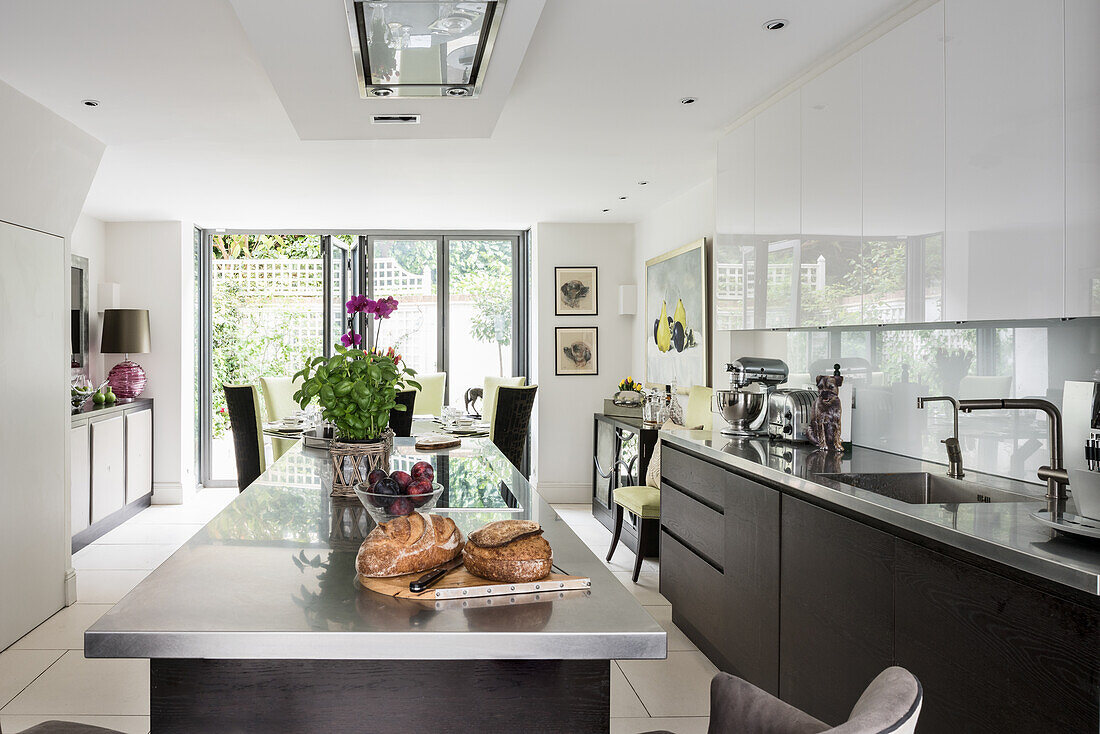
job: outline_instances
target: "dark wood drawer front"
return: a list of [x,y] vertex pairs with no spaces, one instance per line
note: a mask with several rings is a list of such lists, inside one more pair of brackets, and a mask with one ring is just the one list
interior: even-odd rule
[[730,480],[734,475],[726,470],[708,462],[685,453],[666,443],[661,444],[661,468],[662,480],[718,508],[725,508],[725,496]]
[[698,554],[720,568],[723,567],[725,554],[725,516],[664,482],[661,489],[661,523],[674,535]]
[[688,633],[696,643],[706,647],[709,642],[710,651],[724,651],[725,637],[724,630],[730,619],[725,592],[726,587],[724,575],[663,529],[660,534],[660,552],[661,558],[660,591],[671,602],[674,620],[678,623],[685,622],[695,634]]
[[782,620],[780,642],[780,698],[824,722],[843,722],[869,682],[893,662],[893,579],[894,537],[840,515],[787,496],[782,496],[780,598]]

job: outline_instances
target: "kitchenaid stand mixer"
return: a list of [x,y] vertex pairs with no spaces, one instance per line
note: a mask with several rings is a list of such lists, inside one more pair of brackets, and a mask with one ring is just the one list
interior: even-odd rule
[[782,360],[756,357],[743,357],[728,364],[726,369],[730,376],[730,389],[715,391],[713,409],[730,425],[720,431],[725,435],[739,437],[767,435],[769,397],[779,384],[786,382],[788,375],[788,366]]

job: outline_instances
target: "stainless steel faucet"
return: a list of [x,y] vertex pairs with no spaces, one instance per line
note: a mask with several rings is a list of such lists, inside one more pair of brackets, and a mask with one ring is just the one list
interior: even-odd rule
[[1009,399],[976,399],[958,401],[959,409],[967,413],[976,410],[998,410],[1002,409],[1023,410],[1042,410],[1048,417],[1048,439],[1050,455],[1049,465],[1040,467],[1037,471],[1038,477],[1047,481],[1047,500],[1067,500],[1065,487],[1069,482],[1068,474],[1063,465],[1063,445],[1062,422],[1060,411],[1056,406],[1047,400],[1035,398]]
[[953,409],[953,436],[940,441],[945,445],[948,457],[948,467],[947,476],[954,478],[964,478],[963,460],[959,438],[959,424],[958,419],[960,407],[960,402],[952,396],[922,396],[917,398],[917,409],[923,409],[926,402],[940,401],[949,402]]

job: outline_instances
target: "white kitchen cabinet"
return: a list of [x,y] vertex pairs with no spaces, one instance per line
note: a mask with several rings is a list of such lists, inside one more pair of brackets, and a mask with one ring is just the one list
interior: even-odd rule
[[123,507],[125,503],[125,458],[124,417],[120,414],[91,423],[92,465],[92,506],[91,522],[95,523]]
[[754,213],[755,245],[763,253],[759,261],[766,262],[766,273],[758,279],[766,282],[766,297],[764,307],[764,328],[782,328],[795,326],[795,291],[798,268],[796,254],[801,226],[801,178],[800,93],[795,91],[760,113],[754,120],[755,180]]
[[126,482],[125,503],[130,503],[150,493],[152,489],[152,452],[153,430],[151,409],[125,413],[126,445]]
[[1061,317],[1064,309],[1065,229],[1065,166],[1063,88],[1063,3],[1028,0],[968,0],[945,4],[946,149],[946,183],[945,318],[953,320]]
[[800,232],[801,214],[800,93],[796,91],[761,112],[754,120],[755,150],[755,167],[754,226],[757,235],[795,235]]
[[713,271],[716,321],[716,329],[752,329],[755,324],[755,305],[753,301],[756,252],[754,241],[755,215],[755,130],[753,122],[749,121],[720,139],[718,145],[715,259]]
[[91,464],[89,427],[87,423],[70,427],[70,489],[71,533],[75,535],[90,526],[91,502],[91,481],[90,468]]
[[1097,41],[1097,32],[1100,27],[1100,3],[1095,0],[1065,0],[1065,7],[1066,213],[1066,260],[1065,317],[1100,316],[1100,45]]
[[[939,2],[893,29],[860,51],[862,106],[861,116],[862,204],[863,255],[868,259],[905,267],[905,271],[864,283],[864,323],[943,321],[943,248],[945,224],[945,155],[944,4]],[[905,257],[890,257],[903,251]]]
[[804,85],[801,90],[801,219],[798,278],[799,286],[798,326],[820,326],[861,322],[861,240],[860,61],[857,55],[843,60]]

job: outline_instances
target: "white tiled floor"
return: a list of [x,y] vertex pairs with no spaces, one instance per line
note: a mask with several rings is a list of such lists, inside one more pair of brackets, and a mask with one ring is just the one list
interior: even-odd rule
[[[635,556],[620,543],[608,566],[668,634],[668,658],[664,660],[623,660],[612,663],[611,710],[611,734],[631,734],[663,729],[680,734],[704,734],[708,727],[710,680],[718,670],[672,622],[670,604],[659,592],[659,560],[645,559],[638,583],[634,584],[631,579]],[[591,515],[591,505],[553,505],[556,511],[602,561],[610,545],[611,533]]]
[[[236,490],[206,489],[184,506],[153,506],[74,555],[73,564],[77,571],[78,603],[55,615],[0,654],[0,727],[6,733],[17,732],[48,719],[79,721],[129,733],[143,734],[149,730],[149,670],[147,661],[84,659],[83,632],[153,569],[183,544],[236,495]],[[672,623],[669,603],[658,593],[658,561],[646,559],[638,585],[630,581],[634,559],[629,550],[621,546],[608,566],[668,632],[668,659],[653,661],[620,660],[612,663],[611,734],[628,734],[664,729],[681,734],[701,734],[707,730],[709,707],[709,682],[716,669]],[[588,505],[556,505],[556,509],[601,560],[606,553],[612,535],[592,517]]]
[[144,734],[149,731],[149,662],[138,660],[84,659],[83,632],[187,540],[238,494],[235,489],[206,489],[182,506],[151,506],[74,555],[72,564],[77,571],[77,603],[60,611],[0,654],[0,728],[4,733],[17,732],[46,720],[59,719],[97,725],[127,733]]

